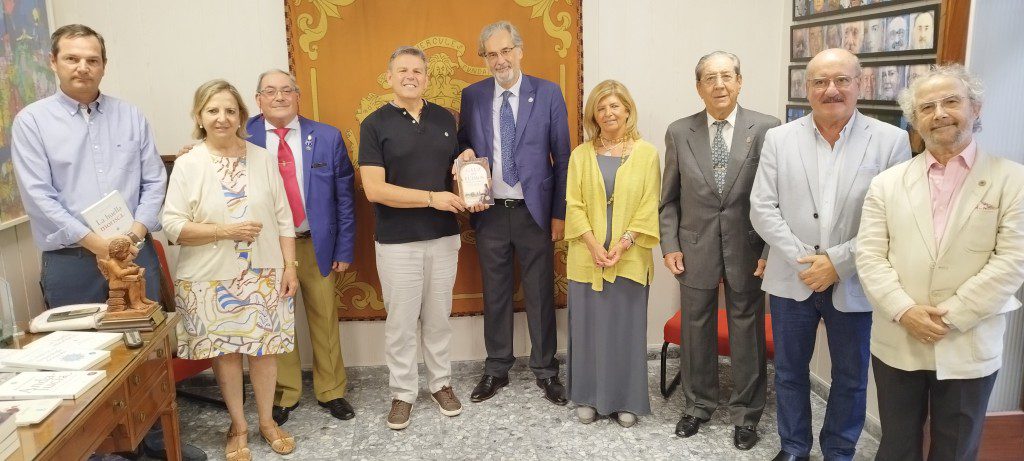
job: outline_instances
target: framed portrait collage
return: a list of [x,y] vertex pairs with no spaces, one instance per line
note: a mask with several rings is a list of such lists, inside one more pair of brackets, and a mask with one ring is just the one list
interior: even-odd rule
[[823,49],[844,48],[857,55],[861,62],[862,70],[857,82],[859,87],[858,108],[863,114],[909,130],[909,125],[897,106],[898,94],[937,61],[940,19],[942,0],[792,0],[792,24],[790,28],[790,65],[788,69],[788,101],[786,116],[788,121],[810,113],[806,67],[808,61]]

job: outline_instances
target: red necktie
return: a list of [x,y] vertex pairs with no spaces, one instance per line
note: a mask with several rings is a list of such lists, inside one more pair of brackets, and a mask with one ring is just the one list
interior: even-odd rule
[[278,157],[278,162],[281,175],[283,179],[285,190],[293,216],[293,220],[296,228],[304,221],[306,217],[296,177],[296,164],[292,151],[285,139],[285,137],[290,128],[280,128],[272,130],[279,136]]

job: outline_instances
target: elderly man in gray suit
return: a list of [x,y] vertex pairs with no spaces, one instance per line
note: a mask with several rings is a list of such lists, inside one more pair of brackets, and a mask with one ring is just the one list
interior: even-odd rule
[[775,460],[807,460],[812,446],[809,365],[820,319],[824,321],[832,364],[830,393],[819,441],[825,459],[851,460],[865,419],[871,309],[855,271],[854,252],[864,198],[872,178],[881,171],[910,158],[909,137],[904,130],[862,115],[856,109],[861,68],[856,56],[844,49],[828,49],[815,56],[807,65],[806,82],[812,113],[767,132],[750,200],[750,215],[753,226],[771,248],[762,286],[769,294],[774,338],[778,428],[782,449]]
[[681,371],[684,400],[683,415],[675,429],[679,437],[689,437],[697,433],[701,423],[707,422],[719,404],[717,337],[718,289],[723,279],[727,308],[734,388],[728,403],[734,428],[733,443],[740,450],[750,450],[758,441],[756,429],[766,402],[766,372],[764,310],[764,292],[760,289],[759,278],[766,262],[761,258],[764,242],[752,229],[748,216],[750,192],[764,135],[767,130],[780,124],[777,118],[742,108],[736,103],[742,83],[739,59],[732,53],[717,51],[701,57],[696,66],[696,89],[706,106],[705,110],[670,124],[666,136],[666,160],[660,209],[660,226],[665,265],[680,281],[682,322]]

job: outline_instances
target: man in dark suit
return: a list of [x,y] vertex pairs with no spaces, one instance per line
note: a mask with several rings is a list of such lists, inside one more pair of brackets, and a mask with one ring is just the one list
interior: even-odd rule
[[766,245],[753,229],[749,219],[749,197],[765,132],[781,123],[777,118],[739,107],[737,101],[742,83],[739,59],[732,53],[717,51],[701,57],[696,66],[696,89],[706,106],[705,110],[671,124],[667,130],[665,164],[660,211],[660,226],[665,265],[680,282],[682,319],[681,370],[684,399],[683,415],[676,427],[677,436],[689,437],[697,433],[701,423],[707,422],[719,404],[717,337],[718,285],[724,280],[733,379],[735,383],[728,405],[734,427],[734,445],[741,450],[750,450],[759,439],[755,430],[766,403],[766,346],[764,316],[765,295],[758,285],[765,263],[762,253]]
[[[320,406],[327,408],[336,419],[348,420],[355,416],[353,408],[345,399],[346,377],[339,336],[339,325],[335,300],[335,273],[346,271],[353,258],[353,249],[356,229],[353,196],[354,171],[340,132],[337,128],[298,116],[299,89],[293,76],[281,70],[270,70],[261,75],[258,82],[256,99],[262,113],[249,119],[246,126],[250,142],[268,149],[278,160],[296,227],[296,255],[299,262],[298,276],[312,344],[314,390]],[[302,388],[299,351],[297,345],[295,350],[278,358],[278,378],[272,417],[279,424],[284,424],[290,413],[298,404]],[[296,186],[289,190],[289,180]]]
[[558,84],[522,74],[520,66],[523,53],[522,38],[512,23],[501,21],[483,28],[477,50],[494,76],[464,88],[461,101],[459,140],[463,152],[460,158],[487,157],[491,164],[495,205],[472,216],[475,230],[484,289],[484,331],[487,354],[484,375],[470,397],[474,403],[493,397],[497,389],[508,384],[508,372],[515,360],[513,353],[513,257],[518,258],[526,301],[526,309],[532,347],[530,365],[546,398],[557,405],[566,404],[565,390],[558,377],[559,364],[554,356],[556,349],[556,329],[554,309],[553,242],[563,239],[566,177],[570,148],[566,106]]

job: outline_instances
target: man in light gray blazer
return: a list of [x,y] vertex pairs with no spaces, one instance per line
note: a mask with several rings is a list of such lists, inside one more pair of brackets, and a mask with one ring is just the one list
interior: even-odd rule
[[820,319],[824,321],[832,364],[830,396],[819,440],[825,459],[852,459],[865,418],[871,310],[856,273],[854,251],[864,197],[872,178],[884,169],[910,158],[909,138],[904,130],[862,115],[856,109],[861,68],[856,56],[843,49],[829,49],[818,54],[808,63],[806,83],[812,114],[768,131],[751,196],[751,222],[770,247],[762,288],[769,293],[775,351],[778,429],[782,448],[776,460],[808,459],[812,444],[809,390],[809,365]]
[[766,262],[761,258],[765,243],[752,229],[749,219],[749,196],[765,131],[780,124],[777,118],[739,107],[737,101],[742,83],[739,59],[732,53],[717,51],[701,57],[696,66],[696,88],[706,107],[703,111],[677,121],[669,126],[666,136],[666,160],[660,209],[660,226],[665,265],[680,282],[682,320],[681,372],[684,401],[683,415],[676,427],[677,436],[689,437],[697,433],[701,423],[707,422],[719,405],[717,333],[719,283],[724,280],[734,387],[728,405],[734,426],[733,443],[740,450],[750,450],[758,441],[756,429],[766,402],[766,369],[764,315],[764,297],[759,278]]

